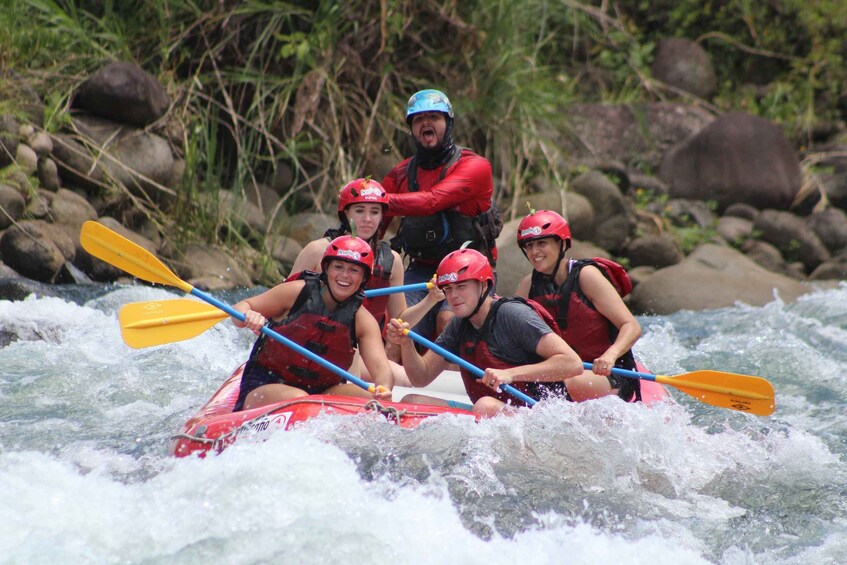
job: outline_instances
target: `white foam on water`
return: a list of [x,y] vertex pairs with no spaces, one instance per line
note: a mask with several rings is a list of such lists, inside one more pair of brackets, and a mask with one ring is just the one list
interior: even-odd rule
[[272,434],[265,442],[241,441],[214,458],[177,460],[168,455],[169,439],[248,355],[254,336],[224,321],[195,339],[137,351],[122,344],[116,313],[127,302],[178,297],[161,289],[138,286],[118,289],[82,306],[52,298],[0,303],[0,328],[19,338],[0,350],[0,555],[21,563],[163,563],[350,562],[396,560],[415,563],[493,562],[574,563],[772,563],[841,562],[847,551],[844,501],[847,379],[841,373],[847,342],[847,288],[811,295],[790,306],[776,301],[760,309],[747,306],[645,320],[646,333],[635,350],[648,367],[663,375],[705,369],[760,375],[771,381],[777,392],[777,413],[765,419],[706,405],[671,388],[675,401],[652,406],[626,405],[611,397],[579,405],[553,400],[512,416],[479,422],[450,416],[431,419],[415,430],[401,430],[377,416],[318,418],[296,431]]

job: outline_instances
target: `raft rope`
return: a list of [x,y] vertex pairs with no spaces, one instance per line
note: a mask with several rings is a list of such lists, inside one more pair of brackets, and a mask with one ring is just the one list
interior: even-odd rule
[[387,407],[383,405],[377,400],[369,400],[364,406],[364,410],[372,410],[385,416],[387,420],[392,420],[399,425],[402,416],[406,414],[407,409],[399,410],[395,407]]

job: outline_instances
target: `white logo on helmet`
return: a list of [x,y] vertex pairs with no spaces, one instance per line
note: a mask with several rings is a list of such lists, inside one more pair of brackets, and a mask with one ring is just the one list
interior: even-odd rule
[[345,249],[340,249],[337,253],[337,257],[342,257],[350,259],[356,261],[361,261],[361,256],[359,252],[353,250]]
[[370,187],[360,190],[360,196],[364,198],[373,199],[375,200],[380,198],[382,195],[382,190],[376,187]]
[[437,279],[437,285],[447,284],[455,283],[458,279],[458,275],[456,272],[452,272],[439,276]]
[[532,236],[537,236],[542,234],[542,228],[538,226],[534,226],[523,230],[519,233],[521,238]]

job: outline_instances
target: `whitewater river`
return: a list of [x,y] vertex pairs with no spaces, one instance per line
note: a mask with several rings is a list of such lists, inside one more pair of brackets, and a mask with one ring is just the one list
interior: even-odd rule
[[134,287],[71,287],[63,297],[0,302],[0,419],[0,563],[44,564],[71,563],[475,563],[814,564],[847,562],[847,286],[810,295],[789,306],[777,300],[764,307],[737,306],[723,310],[640,318],[646,332],[635,351],[654,372],[669,375],[707,368],[768,378],[776,390],[777,410],[768,418],[707,406],[677,391],[673,402],[656,406],[626,405],[613,397],[579,405],[548,401],[517,416],[474,423],[471,418],[439,417],[414,430],[399,429],[377,416],[320,418],[296,431],[274,434],[265,442],[244,441],[208,459],[175,459],[168,454],[169,439],[248,354],[253,335],[224,322],[193,340],[138,351],[123,345],[116,314],[124,303],[178,296],[161,289]]

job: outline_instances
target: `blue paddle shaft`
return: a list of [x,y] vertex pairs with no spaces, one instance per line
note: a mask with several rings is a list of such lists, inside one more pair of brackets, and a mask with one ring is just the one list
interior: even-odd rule
[[[628,378],[652,381],[656,382],[656,376],[651,374],[638,372],[620,368],[612,368],[612,374],[622,376]],[[593,364],[586,362],[583,363],[584,368],[589,370],[593,369]]]
[[397,286],[374,289],[369,289],[364,291],[365,297],[370,298],[401,292],[425,290],[429,289],[429,283],[423,282],[424,283],[419,283]]
[[[263,325],[261,332],[314,362],[331,371],[346,380],[356,385],[365,390],[370,391],[373,385],[362,380],[335,365],[267,327]],[[203,292],[193,287],[190,293],[219,308],[242,322],[246,322],[245,315],[226,304]]]
[[[410,330],[406,333],[410,338],[438,354],[447,360],[457,364],[471,372],[474,375],[480,378],[484,376],[484,371],[435,343]],[[519,390],[507,384],[501,384],[499,388],[530,406],[536,405],[537,401]]]

